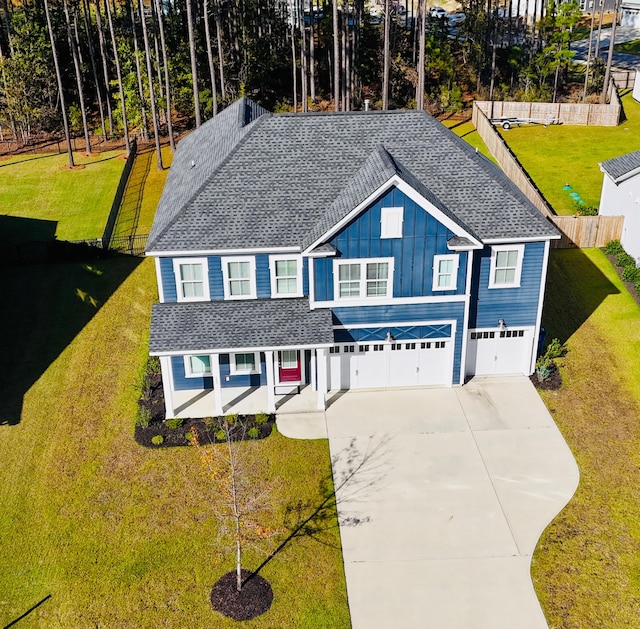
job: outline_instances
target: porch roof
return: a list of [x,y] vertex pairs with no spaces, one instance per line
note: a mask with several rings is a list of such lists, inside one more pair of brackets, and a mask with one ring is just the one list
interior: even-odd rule
[[287,299],[268,299],[179,303],[158,303],[153,305],[152,312],[149,353],[156,355],[194,352],[294,347],[326,346],[333,343],[332,315],[329,309],[310,310],[308,297]]

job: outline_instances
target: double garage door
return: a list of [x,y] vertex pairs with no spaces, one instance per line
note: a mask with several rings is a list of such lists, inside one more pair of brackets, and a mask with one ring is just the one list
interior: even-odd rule
[[466,375],[530,374],[530,365],[531,349],[533,341],[533,328],[512,329],[478,330],[470,332],[467,351]]
[[331,389],[375,388],[432,385],[450,385],[452,380],[453,342],[449,339],[384,343],[352,344],[340,344],[330,348],[329,361],[329,384]]

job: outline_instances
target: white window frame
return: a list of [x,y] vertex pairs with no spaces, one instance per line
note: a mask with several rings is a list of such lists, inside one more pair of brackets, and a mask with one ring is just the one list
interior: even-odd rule
[[[235,353],[231,353],[229,357],[230,375],[253,375],[261,373],[261,369],[260,352],[239,352]],[[241,370],[237,370],[236,357],[238,355],[246,355],[248,354],[253,354],[254,358],[254,369],[249,371]]]
[[[290,255],[274,255],[269,257],[269,261],[271,282],[271,294],[272,298],[288,298],[303,297],[303,288],[302,275],[303,263],[302,256]],[[295,293],[278,293],[277,286],[276,266],[278,261],[295,261],[297,266],[296,283],[296,289]]]
[[[208,258],[173,258],[173,265],[176,288],[177,302],[210,301]],[[183,293],[183,281],[181,278],[181,265],[201,265],[202,269],[203,297],[185,297]]]
[[[192,378],[209,377],[213,375],[210,355],[206,354],[200,354],[196,355],[190,355],[184,356],[184,365],[185,377]],[[209,368],[206,372],[197,373],[193,372],[191,361],[193,357],[205,357],[209,359]]]
[[[232,257],[221,257],[221,263],[223,279],[224,297],[225,300],[244,300],[257,298],[256,277],[256,260],[254,256],[234,256]],[[230,289],[230,284],[229,271],[228,267],[229,263],[249,263],[249,279],[250,290],[248,295],[232,295]]]
[[401,206],[397,207],[381,207],[381,239],[402,238],[403,228],[403,223],[404,207]]
[[[457,276],[459,268],[459,254],[434,255],[433,272],[433,278],[432,291],[453,291],[457,290]],[[451,274],[452,283],[448,286],[439,286],[439,278],[443,275],[447,275],[439,273],[439,264],[444,261],[452,261],[453,263]]]
[[[524,244],[513,244],[509,245],[498,245],[492,246],[489,279],[489,288],[516,288],[520,287],[521,276],[523,263],[524,253],[525,248]],[[503,251],[516,251],[518,257],[514,271],[514,278],[512,282],[508,283],[495,283],[497,254]]]
[[[342,302],[357,301],[365,301],[367,302],[392,298],[393,294],[394,268],[394,257],[388,258],[365,258],[337,259],[333,261],[334,300]],[[366,269],[367,265],[374,263],[385,263],[388,265],[387,290],[385,295],[367,296],[367,288]],[[343,265],[360,265],[359,291],[359,295],[351,297],[340,297],[339,267]]]

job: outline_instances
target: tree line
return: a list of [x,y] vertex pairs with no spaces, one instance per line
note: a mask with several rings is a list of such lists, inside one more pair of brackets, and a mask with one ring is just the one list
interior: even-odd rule
[[470,95],[556,99],[568,79],[571,33],[581,14],[575,2],[539,4],[539,14],[519,16],[521,0],[462,0],[463,21],[454,28],[446,18],[428,17],[426,0],[414,3],[387,0],[377,13],[360,0],[63,0],[0,0],[0,141],[7,135],[25,143],[39,133],[67,136],[84,135],[87,151],[91,151],[91,135],[123,139],[128,152],[133,135],[155,141],[161,169],[160,137],[168,137],[174,149],[174,126],[196,127],[243,94],[275,111],[321,109],[346,111],[364,108],[367,100],[372,108],[418,107],[436,111],[456,111]]

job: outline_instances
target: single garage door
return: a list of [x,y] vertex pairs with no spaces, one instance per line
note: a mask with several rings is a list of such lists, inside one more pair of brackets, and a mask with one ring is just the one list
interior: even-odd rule
[[530,361],[533,336],[533,328],[519,328],[504,330],[477,330],[470,333],[467,351],[467,358],[466,375],[528,374],[530,369]]
[[436,385],[450,385],[452,380],[452,359],[453,343],[450,338],[441,340],[359,344],[341,344],[329,349],[330,389],[373,388]]

